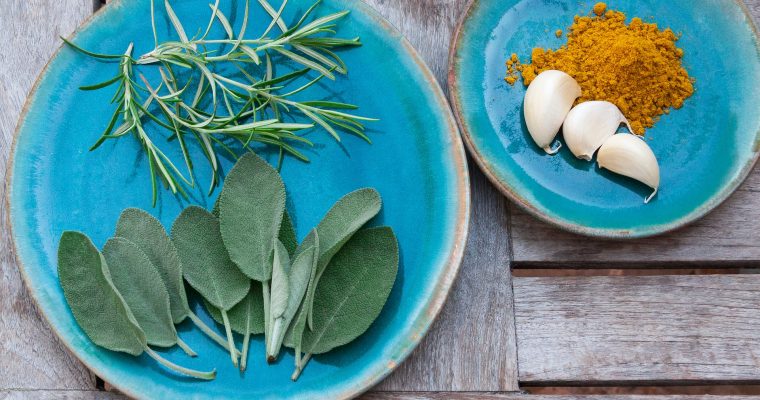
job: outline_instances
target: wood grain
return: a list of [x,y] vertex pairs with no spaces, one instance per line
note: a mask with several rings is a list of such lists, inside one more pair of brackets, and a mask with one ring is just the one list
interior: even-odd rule
[[[744,266],[760,260],[760,198],[760,174],[757,167],[736,193],[725,203],[706,217],[683,229],[659,237],[629,241],[612,241],[587,238],[565,232],[536,219],[513,204],[510,208],[514,262],[516,267],[547,266],[622,266],[679,266],[695,264],[714,266]],[[745,0],[756,23],[760,20],[760,0]]]
[[[93,389],[94,384],[89,372],[64,349],[50,330],[46,322],[40,318],[20,279],[9,239],[5,216],[4,185],[0,205],[0,268],[0,361],[0,390],[45,389]],[[93,0],[2,0],[0,4],[0,59],[0,176],[5,176],[6,163],[16,123],[26,97],[38,74],[60,43],[59,35],[69,35],[93,10]],[[15,393],[11,398],[18,398]]]
[[[437,321],[410,358],[376,388],[383,390],[437,391],[442,390],[469,391],[506,391],[517,390],[517,372],[507,226],[506,199],[493,189],[479,170],[470,167],[472,186],[472,211],[470,235],[458,278]],[[405,35],[434,72],[442,86],[446,88],[447,53],[451,35],[465,7],[466,0],[422,0],[418,1],[396,0],[369,0],[369,4],[373,6]]]
[[378,386],[375,390],[398,391],[437,391],[441,390],[470,391],[478,390],[499,391],[517,390],[517,372],[512,296],[508,256],[508,244],[505,202],[487,182],[482,174],[472,174],[473,196],[480,196],[473,206],[470,236],[458,278],[441,314],[431,330],[407,361],[400,366],[393,374]]
[[756,383],[760,381],[760,331],[757,326],[760,319],[760,282],[755,275],[705,275],[697,276],[514,278],[515,308],[518,345],[519,378],[521,383],[540,384],[632,385],[668,383],[698,383],[702,381]]
[[41,400],[126,400],[125,396],[108,392],[92,390],[4,390],[0,390],[0,400],[24,400],[28,399]]

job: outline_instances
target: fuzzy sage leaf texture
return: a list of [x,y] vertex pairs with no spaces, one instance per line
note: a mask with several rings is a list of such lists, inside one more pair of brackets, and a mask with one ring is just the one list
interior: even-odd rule
[[333,258],[325,271],[315,294],[313,307],[314,325],[313,330],[305,330],[302,342],[302,352],[309,354],[321,354],[350,342],[366,331],[380,313],[392,289],[398,269],[399,254],[397,240],[391,228],[384,227],[366,229],[357,232]]
[[271,349],[268,353],[268,358],[276,359],[283,342],[286,335],[290,333],[293,325],[298,325],[301,327],[293,329],[299,332],[299,341],[304,325],[305,321],[297,322],[293,322],[305,295],[309,282],[313,278],[316,268],[316,264],[319,244],[317,234],[314,229],[307,237],[298,252],[292,263],[288,274],[289,290],[289,294],[287,306],[282,318],[282,323],[283,329],[275,329],[276,333],[272,337],[273,342]]
[[145,254],[157,269],[165,286],[169,296],[172,317],[174,324],[179,324],[187,317],[190,312],[182,274],[182,269],[176,248],[167,234],[162,224],[155,218],[143,210],[132,208],[128,208],[122,212],[117,223],[115,236],[126,238],[138,246]]
[[285,207],[285,187],[278,172],[263,159],[252,153],[246,153],[235,165],[226,177],[219,201],[219,215],[221,234],[230,257],[245,275],[255,280],[263,282],[268,281],[272,274],[272,266],[271,257],[275,240],[278,237]]
[[[177,365],[165,359],[149,347],[145,334],[124,298],[114,284],[105,257],[100,253],[87,236],[81,233],[68,231],[63,233],[59,244],[58,261],[59,278],[67,301],[77,322],[91,340],[97,345],[112,351],[124,352],[136,356],[145,353],[162,365],[178,373],[205,380],[215,379],[216,371],[197,371]],[[166,314],[170,319],[167,295]],[[142,255],[147,261],[147,256]]]
[[[236,305],[227,312],[231,329],[236,332],[244,335],[248,333],[255,335],[264,333],[264,314],[261,282],[251,281],[251,288],[249,292],[241,302]],[[223,324],[223,320],[222,315],[218,308],[214,306],[204,299],[204,304],[210,316],[219,324]]]
[[319,255],[315,276],[310,282],[305,301],[309,327],[313,330],[313,304],[316,288],[326,267],[331,259],[352,236],[358,230],[379,213],[382,203],[379,193],[374,188],[363,188],[350,193],[342,197],[328,212],[316,228],[320,240]]
[[306,237],[296,251],[296,260],[302,262],[307,260],[300,260],[310,247],[312,254],[311,264],[309,267],[306,289],[307,291],[302,295],[304,298],[298,306],[283,340],[283,344],[295,350],[297,364],[299,364],[300,351],[303,332],[306,326],[306,322],[308,311],[308,303],[305,299],[308,294],[308,287],[313,280],[316,274],[319,249],[319,238],[316,229],[313,229]]
[[183,211],[174,222],[171,231],[172,239],[179,252],[185,278],[190,285],[205,299],[218,308],[224,310],[229,310],[244,298],[249,290],[249,280],[230,259],[224,246],[219,229],[219,222],[212,214],[197,206],[190,206]]
[[280,241],[284,246],[288,253],[291,259],[292,259],[298,246],[298,241],[297,239],[294,225],[289,213],[285,210],[283,214],[282,221],[279,232],[278,237]]
[[109,271],[104,258],[86,235],[78,232],[67,231],[61,235],[58,252],[58,275],[67,302],[78,324],[89,338],[97,345],[110,350],[127,353],[136,356],[141,354],[146,346],[146,337],[126,303],[113,284]]
[[177,335],[170,312],[169,296],[158,271],[145,254],[135,244],[124,238],[117,237],[108,240],[103,248],[103,255],[109,268],[113,283],[129,307],[139,325],[145,333],[148,344],[161,347],[170,347],[177,343]]
[[271,363],[274,359],[276,340],[287,328],[285,325],[285,313],[288,307],[290,291],[290,284],[288,275],[290,271],[290,261],[288,253],[285,247],[279,240],[275,239],[273,255],[273,264],[270,296],[268,318],[267,324],[268,330],[265,335],[267,358]]
[[249,291],[250,285],[249,280],[237,267],[230,258],[223,242],[218,219],[206,210],[196,206],[190,206],[181,213],[174,222],[172,229],[172,238],[179,252],[185,278],[192,287],[205,299],[220,310],[225,328],[232,364],[238,367],[238,357],[228,318],[227,312],[243,299]]

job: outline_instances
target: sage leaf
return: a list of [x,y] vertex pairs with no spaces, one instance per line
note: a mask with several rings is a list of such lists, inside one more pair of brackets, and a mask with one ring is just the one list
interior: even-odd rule
[[140,355],[147,345],[145,333],[141,329],[132,313],[113,283],[104,258],[86,235],[79,232],[67,231],[61,235],[58,252],[58,275],[66,299],[76,321],[88,337],[98,346],[114,351],[127,353],[136,356]]
[[[294,317],[289,325],[290,325],[282,343],[295,350],[296,365],[300,365],[301,349],[301,342],[306,323],[308,311],[308,305],[305,299],[307,292],[300,304]],[[296,260],[300,259],[305,252],[310,248],[314,249],[313,257],[307,285],[307,290],[309,283],[313,280],[316,273],[319,250],[319,239],[316,229],[313,229],[307,236],[301,244],[296,252]]]
[[[290,329],[298,331],[298,341],[301,338],[305,324],[305,318],[299,322],[294,324],[293,320],[301,305],[310,281],[315,273],[318,250],[318,236],[314,229],[304,242],[292,264],[288,275],[289,289],[288,304],[282,318],[282,327],[290,327],[287,331],[284,329],[280,330],[274,329],[278,333],[273,335],[273,341],[272,350],[269,355],[272,359],[276,359],[278,355],[286,334],[290,334]],[[297,328],[293,326],[300,324]]]
[[391,228],[381,227],[362,230],[354,235],[331,261],[315,294],[313,307],[314,329],[305,331],[302,340],[303,351],[306,355],[292,377],[296,379],[312,354],[320,354],[351,342],[367,330],[380,313],[391,291],[397,274],[399,257],[397,240]]
[[[281,241],[287,250],[291,258],[292,258],[298,246],[298,243],[293,222],[287,210],[284,210],[283,214],[282,221],[278,235],[279,240]],[[211,213],[218,218],[219,216],[219,203],[222,196],[218,196],[215,202]]]
[[231,260],[235,262],[243,273],[252,279],[263,282],[270,280],[271,276],[273,244],[279,233],[285,207],[285,188],[278,172],[263,159],[249,152],[243,155],[227,175],[220,197],[219,205],[221,234]]
[[285,247],[279,240],[275,239],[271,288],[270,306],[268,316],[268,326],[270,330],[265,333],[267,360],[271,363],[275,358],[275,347],[277,343],[276,338],[280,337],[286,330],[288,326],[284,322],[284,315],[288,307],[289,295],[290,295],[289,280],[290,262],[288,253]]
[[169,296],[172,317],[174,324],[179,324],[187,317],[190,312],[182,275],[182,269],[176,248],[167,234],[162,224],[150,214],[142,210],[134,208],[128,208],[121,213],[116,228],[115,236],[125,238],[135,244],[143,251],[150,261],[157,269],[165,286]]
[[278,237],[280,241],[286,249],[291,259],[293,259],[294,254],[298,246],[295,229],[291,218],[287,210],[284,210],[283,216]]
[[363,188],[350,193],[342,197],[328,212],[316,228],[320,240],[319,257],[316,274],[310,282],[305,301],[309,326],[313,330],[313,308],[314,294],[320,279],[331,259],[352,236],[357,231],[380,211],[382,203],[379,193],[373,188]]
[[[246,369],[247,364],[250,336],[264,333],[264,314],[262,292],[262,283],[255,281],[251,281],[251,289],[244,299],[230,310],[228,314],[230,325],[232,330],[241,334],[244,336],[240,366],[241,372]],[[204,300],[205,305],[212,318],[219,323],[223,325],[223,318],[221,312],[211,304]]]
[[157,269],[137,245],[124,238],[116,237],[108,240],[103,249],[103,255],[109,268],[113,283],[129,307],[139,325],[145,333],[148,344],[161,347],[169,347],[177,344],[178,337],[171,317],[169,296]]
[[227,312],[245,297],[249,290],[249,280],[237,267],[231,260],[223,243],[219,226],[219,221],[212,214],[197,206],[190,206],[181,213],[174,222],[171,232],[172,239],[179,253],[185,279],[203,297],[221,311],[229,345],[231,360],[237,366],[237,356],[228,319]]
[[115,236],[125,238],[136,244],[148,257],[160,274],[169,296],[172,318],[175,325],[180,323],[189,316],[192,322],[205,334],[215,342],[230,351],[227,341],[215,332],[193,313],[189,306],[183,279],[181,263],[176,248],[160,222],[150,214],[142,210],[134,208],[128,208],[122,212],[117,224]]
[[[256,281],[251,281],[251,287],[248,293],[243,300],[227,312],[231,329],[236,332],[244,335],[248,333],[255,335],[264,333],[264,325],[262,291],[261,283]],[[204,304],[210,316],[219,324],[223,324],[223,319],[220,310],[204,299],[203,299]]]
[[288,302],[289,289],[288,278],[288,272],[290,268],[290,261],[287,251],[284,246],[279,240],[275,239],[273,263],[272,281],[271,288],[270,318],[275,319],[280,318],[285,312]]
[[182,367],[165,359],[148,347],[146,336],[128,305],[114,284],[105,258],[97,249],[86,235],[78,232],[67,231],[63,233],[59,244],[58,259],[58,273],[65,297],[77,322],[89,338],[97,345],[112,351],[122,352],[137,356],[144,352],[159,363],[176,372],[200,379],[210,380],[215,379],[216,371],[203,372]]

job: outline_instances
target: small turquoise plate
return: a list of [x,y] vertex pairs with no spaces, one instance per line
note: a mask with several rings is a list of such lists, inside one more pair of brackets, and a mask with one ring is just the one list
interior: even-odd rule
[[513,52],[527,62],[534,47],[559,48],[567,37],[557,38],[554,31],[561,29],[566,32],[575,15],[587,15],[595,3],[570,0],[474,0],[464,17],[452,45],[449,76],[450,98],[464,138],[475,160],[490,179],[506,196],[540,219],[573,232],[598,237],[631,238],[655,235],[681,227],[703,216],[727,198],[747,176],[757,159],[760,126],[760,58],[757,32],[747,9],[740,1],[726,0],[693,1],[689,0],[616,0],[607,2],[608,8],[623,11],[630,18],[637,16],[682,34],[677,45],[685,50],[684,66],[695,80],[695,92],[682,108],[662,117],[645,135],[659,161],[661,176],[660,192],[650,203],[645,205],[642,199],[652,191],[639,183],[600,169],[596,164],[578,160],[565,147],[557,156],[548,156],[534,144],[525,127],[522,106],[525,89],[521,83],[511,86],[504,82],[506,60]]
[[[319,16],[346,9],[352,14],[340,24],[338,36],[362,38],[363,47],[340,52],[350,72],[329,85],[314,85],[303,95],[316,99],[332,99],[360,105],[360,114],[381,119],[368,125],[372,145],[345,133],[340,144],[320,129],[307,133],[316,147],[304,150],[312,163],[286,159],[282,172],[300,240],[340,196],[361,187],[376,187],[383,199],[383,209],[372,225],[389,225],[396,231],[402,257],[397,280],[384,310],[368,331],[352,343],[312,359],[297,382],[290,381],[294,358],[288,349],[275,364],[266,365],[261,337],[253,341],[247,370],[243,375],[230,364],[229,356],[187,322],[179,326],[179,334],[200,356],[192,360],[175,348],[161,353],[175,363],[200,370],[217,369],[217,379],[206,383],[173,374],[145,355],[136,358],[98,348],[84,335],[70,312],[57,279],[56,258],[59,237],[64,230],[82,230],[100,247],[112,235],[120,212],[128,206],[148,210],[168,227],[183,208],[193,203],[210,209],[220,190],[206,196],[210,175],[198,147],[189,149],[196,162],[197,186],[186,201],[163,190],[156,208],[151,207],[151,190],[147,162],[133,137],[109,141],[93,153],[87,150],[107,123],[113,106],[108,103],[115,88],[83,93],[77,87],[106,80],[116,72],[116,64],[94,61],[66,47],[60,49],[40,76],[19,123],[8,172],[9,215],[17,257],[25,281],[40,310],[63,343],[93,372],[133,398],[172,399],[228,398],[241,399],[336,399],[357,396],[389,374],[421,340],[439,311],[456,276],[463,253],[469,218],[469,184],[464,150],[454,117],[434,77],[402,35],[362,2],[347,0],[324,0],[317,10]],[[71,38],[82,47],[101,53],[122,53],[133,40],[136,55],[151,50],[150,0],[115,0],[100,11]],[[172,1],[176,12],[189,34],[206,25],[210,12],[207,0]],[[245,1],[222,1],[220,7],[238,29]],[[290,23],[313,3],[309,0],[290,0],[283,16]],[[257,1],[251,1],[253,13],[248,32],[266,28],[268,21]],[[163,38],[174,36],[159,0],[158,33]],[[178,146],[161,139],[156,141],[175,160],[181,160]],[[195,300],[192,305],[209,324],[213,322]],[[225,158],[222,168],[228,171],[234,161]],[[277,154],[261,152],[274,164]],[[281,1],[269,1],[278,9]]]

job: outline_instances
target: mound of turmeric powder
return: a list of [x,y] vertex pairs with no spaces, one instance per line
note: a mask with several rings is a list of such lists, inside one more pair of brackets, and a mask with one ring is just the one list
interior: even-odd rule
[[532,49],[531,64],[522,64],[515,53],[507,60],[507,75],[505,80],[513,85],[521,74],[526,87],[538,74],[546,70],[561,70],[572,76],[582,88],[582,97],[577,101],[605,100],[617,105],[629,121],[636,134],[643,135],[646,128],[652,127],[660,115],[669,113],[670,107],[678,109],[694,91],[693,82],[682,65],[683,50],[676,46],[678,36],[669,28],[662,30],[654,23],[645,23],[639,18],[632,18],[630,23],[626,25],[626,15],[620,11],[608,10],[605,3],[597,3],[589,16],[576,16],[569,30],[567,43],[557,50],[538,48]]

